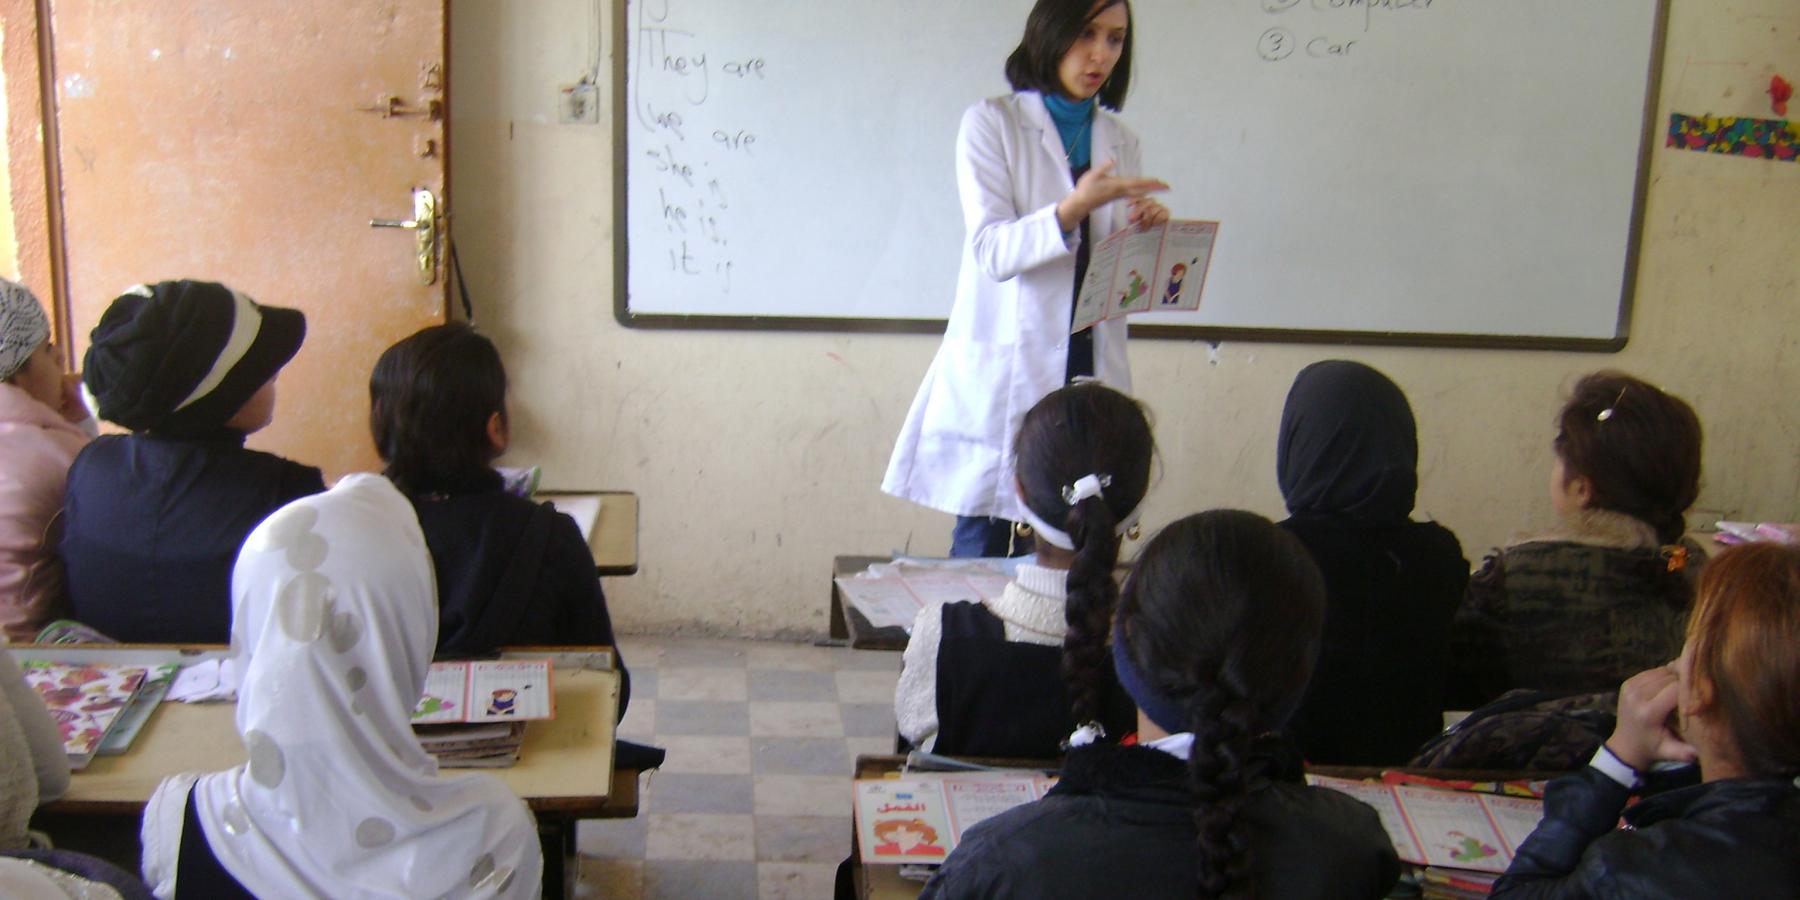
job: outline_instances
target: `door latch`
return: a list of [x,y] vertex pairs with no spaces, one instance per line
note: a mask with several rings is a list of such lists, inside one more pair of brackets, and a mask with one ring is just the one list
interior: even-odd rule
[[384,219],[370,219],[371,228],[395,228],[415,231],[418,277],[420,285],[431,285],[437,280],[439,233],[437,202],[434,194],[427,188],[417,188],[412,191],[413,213],[412,218],[406,220]]

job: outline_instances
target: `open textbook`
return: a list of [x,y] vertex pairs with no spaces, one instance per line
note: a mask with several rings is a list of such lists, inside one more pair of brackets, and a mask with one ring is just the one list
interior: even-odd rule
[[997,559],[958,559],[954,560],[898,559],[872,565],[866,571],[834,578],[834,582],[846,601],[864,615],[875,628],[894,627],[910,628],[921,610],[932,604],[999,598],[1011,579],[1007,561]]
[[961,773],[911,773],[893,778],[856,779],[854,813],[861,859],[866,863],[910,864],[943,862],[971,826],[1000,813],[1043,797],[1056,779],[1029,771],[990,771]]
[[1533,832],[1543,814],[1543,801],[1536,799],[1440,789],[1402,784],[1386,784],[1310,775],[1306,778],[1310,784],[1339,791],[1364,802],[1376,811],[1401,860],[1416,864],[1499,873],[1505,872],[1520,844]]
[[482,723],[554,718],[554,704],[550,659],[433,663],[429,669],[423,694],[411,716],[414,725],[446,723]]
[[1094,246],[1076,305],[1070,333],[1077,333],[1100,321],[1139,312],[1197,310],[1219,226],[1215,221],[1173,220],[1144,230],[1128,227],[1115,232]]

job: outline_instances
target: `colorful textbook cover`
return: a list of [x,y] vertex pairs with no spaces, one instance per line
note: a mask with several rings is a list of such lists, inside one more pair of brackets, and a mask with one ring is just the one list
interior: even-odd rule
[[142,666],[61,663],[27,659],[20,663],[25,679],[40,694],[59,728],[72,769],[80,770],[90,762],[147,677],[148,669]]
[[1009,809],[1030,803],[1042,797],[1055,782],[1052,778],[1029,772],[994,771],[978,773],[934,774],[917,773],[895,778],[857,779],[854,784],[855,799],[854,812],[861,858],[865,863],[908,864],[941,864],[971,826]]

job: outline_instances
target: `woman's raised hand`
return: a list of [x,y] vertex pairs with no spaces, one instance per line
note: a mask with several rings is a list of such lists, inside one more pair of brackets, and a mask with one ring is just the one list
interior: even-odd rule
[[[1170,188],[1164,181],[1152,178],[1126,178],[1111,174],[1117,161],[1111,160],[1094,166],[1077,181],[1073,191],[1057,203],[1057,217],[1064,232],[1073,231],[1094,209],[1118,199],[1129,198],[1133,203],[1130,215],[1133,224],[1152,225],[1168,219],[1168,212],[1161,204],[1147,197],[1149,193],[1165,191]],[[1154,205],[1154,209],[1140,205],[1144,200]]]
[[1641,672],[1621,685],[1615,730],[1604,744],[1619,760],[1642,772],[1658,761],[1696,762],[1699,751],[1682,739],[1670,724],[1678,705],[1681,688],[1674,665],[1667,665]]

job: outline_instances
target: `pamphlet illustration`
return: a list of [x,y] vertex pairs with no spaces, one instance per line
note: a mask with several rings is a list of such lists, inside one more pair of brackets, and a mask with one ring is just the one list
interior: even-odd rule
[[[1217,222],[1194,220],[1173,220],[1141,231],[1133,226],[1117,231],[1100,242],[1094,249],[1076,301],[1071,333],[1078,332],[1100,321],[1144,311],[1181,311],[1198,309],[1219,226]],[[1153,286],[1160,286],[1153,299]]]

